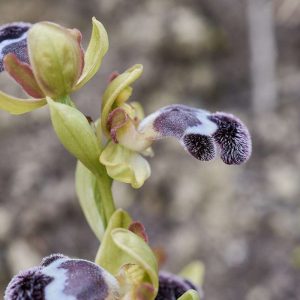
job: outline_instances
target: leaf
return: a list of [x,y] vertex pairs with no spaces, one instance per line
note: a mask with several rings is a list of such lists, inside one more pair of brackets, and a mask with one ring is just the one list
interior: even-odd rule
[[114,242],[122,251],[123,261],[128,264],[135,264],[141,267],[146,273],[148,278],[145,278],[145,281],[149,283],[153,286],[154,290],[153,299],[154,299],[158,291],[158,267],[156,258],[154,254],[148,244],[141,238],[132,232],[127,229],[121,228],[117,228],[112,231],[112,238]]
[[87,83],[96,73],[100,67],[102,62],[103,58],[107,51],[109,46],[108,36],[106,31],[103,25],[102,25],[94,16],[92,20],[93,26],[92,33],[90,41],[84,57],[84,63],[85,61],[84,68],[82,74],[73,90],[77,90]]
[[18,82],[27,94],[35,98],[42,98],[45,96],[44,95],[37,83],[35,79],[31,68],[29,64],[20,61],[15,54],[11,53],[8,53],[4,58],[4,63],[5,69],[10,75],[13,78]]
[[96,175],[99,170],[99,162],[100,148],[95,134],[86,117],[79,111],[75,108],[61,103],[54,102],[51,98],[47,97],[47,99],[50,109],[52,124],[57,135],[64,147],[87,167],[91,171]]
[[194,290],[190,290],[186,292],[179,298],[177,299],[179,300],[200,300],[200,297],[198,293]]
[[100,242],[103,237],[106,223],[105,216],[103,211],[101,197],[99,191],[99,186],[97,183],[97,178],[79,161],[78,161],[75,174],[76,182],[76,190],[79,201],[84,214],[89,225]]
[[0,109],[8,112],[15,115],[23,114],[32,111],[45,105],[47,104],[46,99],[43,98],[39,99],[22,99],[11,96],[5,93],[0,91]]
[[119,228],[128,228],[132,221],[129,215],[123,210],[119,209],[112,215],[110,219],[101,244],[95,259],[96,264],[102,267],[115,276],[117,275],[120,269],[126,262],[126,256],[124,261],[124,257],[123,252],[114,242],[111,234],[114,229]]
[[107,122],[108,116],[112,109],[114,103],[117,99],[120,94],[135,81],[140,77],[143,71],[143,66],[139,64],[135,65],[116,77],[108,86],[104,93],[103,97],[102,106],[102,114],[101,119],[102,125],[102,129],[105,135],[109,137],[109,132],[107,128]]
[[204,278],[205,268],[204,264],[200,261],[194,261],[189,264],[181,271],[179,275],[184,278],[192,282],[195,286],[199,286],[199,287],[203,285]]

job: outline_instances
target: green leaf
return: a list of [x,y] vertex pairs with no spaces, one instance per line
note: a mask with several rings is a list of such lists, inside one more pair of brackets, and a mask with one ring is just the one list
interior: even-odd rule
[[84,57],[84,63],[85,61],[84,68],[82,74],[77,83],[74,90],[77,90],[87,83],[96,73],[100,67],[102,62],[103,58],[107,51],[109,46],[108,36],[106,31],[103,25],[102,25],[94,16],[92,20],[93,26],[92,33],[90,41]]
[[95,259],[96,264],[102,267],[115,276],[117,275],[121,267],[126,263],[127,257],[125,257],[123,252],[114,242],[111,234],[114,229],[119,228],[128,228],[132,221],[129,215],[123,210],[119,209],[112,215],[110,219],[101,244]]
[[143,65],[137,64],[127,70],[121,74],[116,77],[108,86],[104,93],[103,97],[102,106],[102,112],[101,119],[102,129],[105,135],[109,137],[109,133],[107,129],[107,122],[108,116],[111,111],[114,104],[120,94],[135,81],[140,77],[143,71]]
[[186,292],[179,298],[177,299],[179,300],[200,300],[200,297],[198,293],[194,290],[190,290]]
[[196,286],[202,286],[203,284],[205,271],[205,267],[203,263],[200,261],[194,261],[189,264],[181,271],[179,275],[184,278],[190,281]]
[[51,98],[47,98],[50,109],[52,124],[57,135],[64,147],[87,167],[91,171],[96,175],[99,170],[99,162],[100,148],[95,134],[86,117],[79,111],[75,108],[64,104],[55,102]]
[[102,206],[103,204],[99,190],[100,188],[98,184],[97,178],[79,161],[78,161],[75,174],[76,182],[76,190],[80,205],[86,218],[89,225],[100,242],[104,234],[106,224],[104,211]]
[[145,281],[150,283],[154,289],[153,300],[158,292],[158,267],[156,258],[154,254],[148,244],[141,238],[132,232],[127,229],[121,228],[117,228],[112,231],[112,238],[114,242],[122,251],[123,261],[127,264],[135,264],[139,266],[146,272],[147,276],[145,279]]
[[47,103],[45,99],[22,99],[11,96],[5,93],[0,91],[0,109],[8,112],[15,115],[23,114],[34,110],[43,106]]

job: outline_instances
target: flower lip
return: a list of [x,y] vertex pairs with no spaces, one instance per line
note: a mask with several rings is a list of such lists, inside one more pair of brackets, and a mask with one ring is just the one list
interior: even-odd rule
[[16,55],[20,61],[24,62],[29,63],[29,59],[27,49],[27,31],[33,26],[29,23],[19,22],[14,23],[6,24],[0,27],[0,72],[4,71],[3,60],[6,54],[12,53]]
[[12,40],[17,39],[23,36],[24,33],[27,32],[31,25],[30,23],[20,22],[13,22],[15,23],[11,23],[0,26],[0,43],[4,41],[5,40]]
[[193,156],[199,160],[204,161],[208,161],[214,159],[216,155],[216,146],[212,137],[198,134],[185,134],[183,138],[182,143],[187,151]]
[[191,108],[187,106],[175,104],[165,107],[149,115],[139,124],[138,131],[147,138],[152,141],[166,137],[173,137],[177,138],[187,152],[199,160],[206,161],[210,160],[214,158],[219,149],[221,158],[226,164],[233,164],[238,165],[248,160],[251,154],[252,146],[250,134],[246,126],[237,118],[230,114],[220,112],[214,113],[199,109]]
[[162,271],[159,274],[159,289],[158,294],[156,298],[156,300],[172,299],[177,299],[190,289],[192,289],[196,291],[201,295],[203,294],[202,293],[201,289],[197,287],[192,283],[188,280],[174,274]]
[[59,253],[55,254],[52,254],[48,256],[43,258],[41,264],[42,267],[46,267],[55,261],[59,259],[66,258],[68,258],[64,255]]
[[251,155],[252,149],[252,143],[250,134],[246,126],[237,118],[234,115],[221,112],[218,112],[211,115],[209,119],[216,123],[218,127],[217,131],[213,135],[213,137],[220,149],[220,155],[222,160],[227,164],[234,164],[238,165],[247,161]]
[[181,105],[175,104],[177,105],[171,105],[160,110],[161,112],[158,116],[153,123],[153,127],[155,131],[159,132],[163,136],[174,136],[178,138],[181,138],[187,128],[203,124],[196,114],[196,110],[191,108],[187,106]]
[[53,254],[43,259],[41,265],[22,272],[13,277],[5,292],[4,300],[28,299],[63,300],[75,299],[80,300],[94,299],[105,300],[119,299],[118,292],[119,286],[117,280],[109,273],[92,262],[80,259],[72,259],[61,254]]
[[41,271],[41,267],[36,267],[20,273],[13,278],[7,287],[4,296],[4,300],[27,299],[45,299],[45,287],[53,281],[53,277],[45,275]]

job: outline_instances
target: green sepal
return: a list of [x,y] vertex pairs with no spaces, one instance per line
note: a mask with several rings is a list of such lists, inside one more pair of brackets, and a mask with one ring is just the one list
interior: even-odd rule
[[14,97],[0,91],[0,109],[15,115],[23,114],[32,111],[45,105],[47,104],[46,99],[42,98],[43,99],[23,99]]
[[110,137],[109,132],[107,128],[107,124],[108,116],[112,109],[115,101],[117,100],[119,95],[128,87],[135,81],[140,77],[143,71],[143,66],[139,64],[135,65],[116,77],[108,86],[104,93],[103,97],[102,106],[102,112],[101,119],[102,129],[104,133],[107,137]]
[[78,160],[77,164],[75,176],[76,184],[76,192],[82,209],[86,219],[89,225],[100,242],[104,234],[106,222],[105,215],[103,208],[103,204],[100,193],[100,188],[97,179],[93,173],[88,169]]
[[94,17],[92,19],[93,27],[91,36],[89,44],[84,56],[85,65],[82,73],[74,89],[74,90],[78,90],[80,88],[84,85],[93,77],[100,67],[104,56],[108,50],[109,44],[108,36],[106,31],[103,25]]
[[113,214],[110,219],[107,227],[101,244],[95,259],[95,263],[102,267],[115,276],[117,275],[120,270],[121,266],[123,266],[126,262],[126,258],[124,262],[124,256],[123,252],[114,242],[112,238],[112,230],[119,228],[125,228],[127,229],[132,222],[131,218],[124,210],[118,209]]
[[91,171],[96,175],[99,170],[99,161],[100,149],[97,138],[86,117],[79,111],[75,108],[58,102],[54,102],[51,98],[47,97],[47,101],[49,105],[52,123],[55,131],[57,135],[64,147],[87,167]]
[[28,32],[28,52],[33,73],[38,85],[45,95],[56,99],[69,94],[70,93],[80,77],[83,67],[83,51],[80,44],[81,38],[80,32],[76,30],[69,30],[57,24],[49,22],[40,22],[33,25]]
[[143,282],[150,283],[153,288],[153,300],[158,292],[158,283],[159,285],[158,276],[158,266],[156,258],[154,254],[148,244],[144,240],[134,233],[126,229],[122,228],[118,228],[113,230],[111,234],[114,242],[122,251],[123,261],[127,264],[133,264],[137,265],[145,272],[145,276]]
[[188,280],[194,284],[196,286],[203,286],[204,277],[205,273],[205,268],[204,264],[200,261],[196,261],[192,262],[186,266],[184,268],[178,275]]
[[194,290],[189,290],[183,294],[180,298],[177,299],[179,300],[200,300],[200,297],[198,293]]

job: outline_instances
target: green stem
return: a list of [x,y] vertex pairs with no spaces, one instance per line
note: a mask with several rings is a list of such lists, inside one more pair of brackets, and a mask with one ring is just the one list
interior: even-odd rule
[[110,218],[115,211],[116,209],[112,193],[112,181],[110,177],[107,174],[105,167],[101,164],[99,162],[99,168],[97,168],[97,174],[93,173],[95,174],[98,181],[100,196],[102,204],[103,211],[105,216],[105,227],[107,226],[110,219]]
[[[98,165],[93,168],[93,170],[90,170],[95,176],[97,179],[99,187],[99,191],[101,200],[101,207],[104,213],[105,219],[105,227],[106,227],[108,223],[110,218],[115,211],[116,209],[113,197],[111,187],[112,189],[112,180],[108,175],[105,166],[98,162]],[[62,103],[70,106],[76,108],[75,104],[74,104],[69,95],[67,95],[57,100]]]

